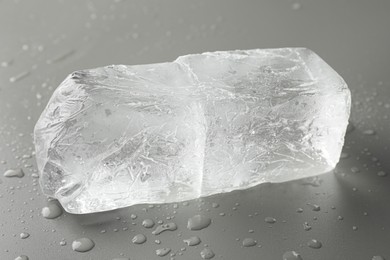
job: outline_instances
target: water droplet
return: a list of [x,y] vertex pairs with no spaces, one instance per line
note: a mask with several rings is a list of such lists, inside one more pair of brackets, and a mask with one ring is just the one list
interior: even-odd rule
[[303,209],[301,208],[299,208],[295,211],[298,213],[302,213],[303,211]]
[[303,260],[303,259],[297,252],[293,251],[288,251],[283,254],[283,260]]
[[338,220],[343,220],[344,218],[342,216],[338,216]]
[[322,243],[319,241],[315,239],[313,239],[309,241],[308,240],[307,244],[310,248],[317,249],[321,248],[322,247]]
[[199,230],[203,229],[207,227],[211,224],[211,219],[207,217],[200,215],[196,215],[188,219],[187,228],[190,230]]
[[305,231],[307,231],[311,230],[312,227],[310,226],[308,222],[304,222],[303,227]]
[[363,131],[363,134],[366,135],[375,135],[376,133],[374,130],[370,129]]
[[356,230],[357,232],[358,228],[357,226],[353,226],[352,228],[355,232]]
[[130,258],[114,258],[111,260],[130,260]]
[[91,239],[87,238],[81,238],[74,240],[72,243],[72,249],[77,252],[86,252],[91,250],[95,245],[95,244]]
[[163,232],[168,230],[169,231],[173,231],[177,229],[177,225],[174,223],[166,223],[168,224],[164,224],[157,226],[157,227],[152,233],[152,234],[157,235]]
[[376,176],[383,177],[387,176],[387,173],[383,171],[380,171],[376,174],[378,175]]
[[212,203],[212,207],[214,208],[218,208],[219,206],[219,204],[217,203]]
[[276,219],[272,217],[266,217],[265,220],[266,223],[272,224],[276,223]]
[[246,238],[242,241],[242,245],[245,247],[251,247],[256,245],[257,243],[257,241],[252,238]]
[[21,255],[17,257],[13,260],[29,260],[29,257],[25,255]]
[[212,259],[215,255],[213,251],[209,248],[204,248],[200,253],[201,257],[204,259]]
[[143,219],[142,225],[143,227],[148,228],[152,228],[155,224],[153,220],[151,219],[145,219],[144,221]]
[[21,234],[20,232],[20,237],[21,239],[25,239],[29,237],[30,235],[30,234],[26,232],[22,232]]
[[197,236],[192,236],[194,237],[191,237],[187,239],[183,240],[183,242],[187,244],[189,246],[195,246],[201,243],[201,239]]
[[16,177],[20,178],[24,177],[24,173],[22,169],[10,169],[8,170],[4,173],[5,178],[6,177]]
[[132,215],[130,216],[132,220],[136,219],[137,217],[138,216],[134,214],[130,214]]
[[301,4],[297,2],[295,3],[293,3],[291,7],[293,10],[300,10],[301,8]]
[[68,245],[66,244],[68,243],[64,240],[60,241],[59,245],[62,246]]
[[132,240],[133,243],[136,244],[141,244],[145,243],[147,239],[145,235],[141,234],[138,234],[134,236]]
[[360,172],[360,169],[356,167],[352,167],[351,170],[351,172],[356,173]]
[[373,255],[372,260],[385,260],[385,258],[381,256],[374,256]]
[[16,82],[26,77],[30,74],[30,71],[26,71],[22,72],[16,75],[9,78],[9,81],[12,83]]
[[161,248],[156,250],[156,255],[157,255],[161,257],[162,257],[168,254],[171,250],[170,248]]
[[312,207],[310,208],[314,211],[320,211],[320,209],[321,209],[319,205],[308,203],[306,204],[310,207]]
[[341,159],[345,159],[349,157],[349,154],[344,152],[342,152],[340,156]]
[[49,219],[53,219],[59,217],[63,212],[61,207],[55,202],[52,202],[47,205],[48,206],[43,207],[41,213],[44,218]]

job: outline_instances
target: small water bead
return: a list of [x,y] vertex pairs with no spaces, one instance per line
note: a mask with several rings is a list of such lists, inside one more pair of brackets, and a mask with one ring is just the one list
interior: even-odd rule
[[189,246],[195,246],[200,244],[201,243],[201,239],[197,236],[192,236],[194,237],[191,237],[187,239],[183,240],[183,242],[187,244]]
[[130,258],[114,258],[111,260],[130,260]]
[[303,227],[305,231],[308,231],[312,229],[311,224],[310,226],[308,222],[304,222]]
[[3,177],[10,177],[8,178],[16,177],[20,178],[24,177],[24,173],[22,169],[10,169],[6,171],[5,171],[3,175],[5,176]]
[[204,259],[212,259],[215,255],[215,253],[209,248],[204,248],[200,253],[201,257]]
[[219,204],[217,203],[212,203],[212,207],[214,208],[218,208],[219,206]]
[[157,227],[152,233],[152,234],[157,235],[158,235],[163,232],[166,231],[173,231],[177,229],[177,225],[174,223],[166,223],[168,224],[164,224],[157,226]]
[[364,133],[362,134],[367,135],[375,135],[376,134],[375,130],[369,129],[362,132]]
[[306,204],[310,207],[312,207],[310,208],[314,211],[320,211],[320,209],[321,209],[319,205],[308,203]]
[[29,260],[29,257],[25,255],[21,255],[17,257],[13,260]]
[[190,230],[201,230],[207,227],[211,224],[211,219],[207,217],[200,215],[196,215],[188,219],[187,228]]
[[251,247],[256,245],[257,243],[257,241],[252,238],[246,238],[242,241],[242,245],[245,247]]
[[383,177],[387,176],[387,173],[383,171],[380,171],[376,174],[378,175],[376,176]]
[[385,258],[381,256],[373,256],[371,260],[385,260]]
[[308,240],[307,244],[310,248],[317,249],[321,248],[322,247],[322,243],[319,241],[315,239],[313,239],[309,241]]
[[357,232],[358,228],[357,226],[353,226],[352,228],[355,232],[356,230]]
[[352,167],[351,170],[352,173],[356,173],[360,172],[360,169],[356,167]]
[[62,246],[68,245],[66,244],[68,243],[64,240],[60,241],[59,245]]
[[349,157],[349,154],[344,152],[342,152],[340,156],[340,159],[345,159]]
[[132,220],[136,219],[137,217],[138,216],[134,214],[130,214],[132,215],[130,216]]
[[141,244],[145,243],[147,239],[145,235],[141,234],[138,234],[134,236],[132,240],[133,243],[136,244]]
[[160,256],[161,257],[166,256],[169,252],[170,254],[171,249],[169,248],[161,248],[156,250],[156,255]]
[[41,213],[43,217],[49,219],[53,219],[59,217],[63,213],[62,209],[58,204],[54,202],[50,202],[47,206],[43,207]]
[[297,3],[293,3],[291,6],[292,10],[296,11],[301,9],[302,7],[301,3],[295,2]]
[[276,223],[276,219],[272,217],[266,217],[265,220],[266,223],[272,224]]
[[20,237],[21,239],[25,239],[29,237],[30,235],[30,234],[26,232],[22,232],[21,234],[20,232]]
[[95,245],[95,244],[91,239],[87,238],[83,237],[85,238],[80,238],[73,241],[72,244],[72,250],[76,251],[77,252],[86,252],[91,250]]
[[294,251],[288,251],[284,253],[282,259],[285,260],[303,260],[303,259],[300,255],[300,254]]

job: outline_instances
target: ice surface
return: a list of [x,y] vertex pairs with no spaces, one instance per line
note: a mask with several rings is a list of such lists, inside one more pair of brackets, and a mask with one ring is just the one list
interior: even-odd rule
[[315,175],[329,171],[334,168],[339,159],[350,112],[350,93],[343,79],[315,53],[305,48],[285,48],[281,49],[261,49],[242,51],[226,51],[180,56],[175,62],[133,66],[117,65],[74,72],[66,78],[56,90],[36,125],[34,133],[37,161],[41,176],[40,181],[45,194],[57,198],[69,213],[87,213],[109,210],[141,203],[161,203],[187,200],[203,196],[251,187],[264,182],[281,182]]

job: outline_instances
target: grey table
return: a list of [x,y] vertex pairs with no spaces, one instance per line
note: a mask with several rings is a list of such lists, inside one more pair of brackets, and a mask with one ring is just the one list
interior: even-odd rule
[[[111,259],[122,256],[132,259],[160,259],[154,250],[168,247],[172,251],[162,259],[201,259],[200,252],[207,246],[215,252],[215,259],[281,259],[286,251],[295,250],[306,260],[368,260],[377,255],[390,260],[390,176],[380,176],[390,172],[389,152],[390,72],[390,1],[351,1],[267,0],[261,1],[172,1],[129,1],[3,1],[0,5],[0,173],[12,168],[22,168],[26,174],[22,179],[0,177],[0,259],[13,259],[19,255],[27,255],[31,260],[58,259]],[[72,71],[112,64],[138,64],[171,61],[180,55],[204,51],[305,46],[315,51],[344,77],[352,92],[353,103],[350,132],[346,137],[343,158],[334,172],[307,179],[278,184],[266,184],[249,189],[183,203],[151,206],[141,205],[104,213],[85,215],[64,214],[57,219],[49,220],[41,217],[41,209],[47,202],[34,177],[36,166],[33,154],[32,131],[36,121],[56,86]],[[155,235],[140,225],[145,218],[177,223],[178,230]],[[197,232],[186,229],[187,218],[196,214],[202,214],[211,217],[213,223],[206,229]],[[86,236],[94,240],[95,246],[90,252],[80,253],[71,250],[72,240]],[[186,246],[183,240],[195,234],[201,238],[202,243],[195,247]],[[131,242],[132,237],[139,233],[146,235],[148,241],[140,246]],[[243,248],[242,240],[250,237],[257,241],[257,246]],[[313,249],[306,245],[313,238],[323,243],[321,249]],[[274,217],[277,223],[269,224],[263,220],[267,217]],[[20,239],[22,231],[31,234],[28,238]]]

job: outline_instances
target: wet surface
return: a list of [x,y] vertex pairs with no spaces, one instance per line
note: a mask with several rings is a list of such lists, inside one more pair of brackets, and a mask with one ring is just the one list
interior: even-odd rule
[[[314,259],[318,260],[339,259],[390,259],[390,176],[389,148],[390,144],[390,81],[388,77],[390,65],[390,33],[388,29],[390,5],[389,1],[291,1],[287,0],[245,1],[129,1],[0,1],[0,132],[0,259],[189,259],[229,259]],[[35,123],[55,88],[71,71],[113,64],[140,64],[170,61],[181,55],[206,51],[297,46],[310,47],[333,67],[347,82],[352,92],[353,103],[351,120],[342,157],[335,171],[312,178],[277,184],[264,184],[245,191],[238,191],[186,202],[160,205],[140,205],[108,212],[85,215],[71,215],[57,208],[40,191],[31,134]],[[211,224],[200,230],[187,229],[189,219],[197,215],[210,219]],[[132,239],[141,233],[147,240],[141,244],[132,244]],[[168,224],[171,228],[158,234],[152,234],[156,229]],[[71,250],[87,244],[92,247],[84,252]],[[92,243],[87,242],[73,243],[79,239],[90,239]],[[4,176],[7,171],[16,178]]]

